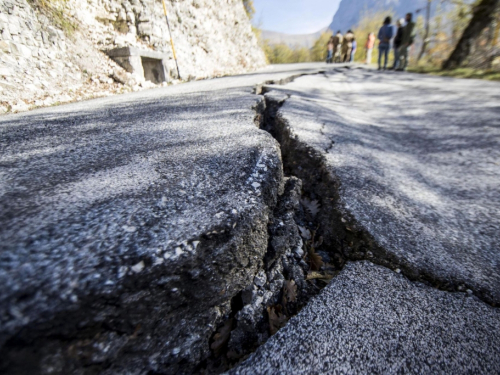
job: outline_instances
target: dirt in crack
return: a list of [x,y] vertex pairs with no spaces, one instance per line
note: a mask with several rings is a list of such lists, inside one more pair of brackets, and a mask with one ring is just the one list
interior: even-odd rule
[[[280,144],[284,172],[287,177],[284,194],[280,198],[268,225],[269,236],[268,249],[264,259],[264,266],[255,277],[253,283],[240,293],[242,304],[223,321],[214,333],[211,343],[223,339],[223,351],[217,351],[212,348],[213,357],[205,363],[202,373],[220,373],[238,365],[280,329],[341,271],[347,260],[368,260],[393,270],[399,269],[411,280],[417,280],[444,290],[454,290],[452,285],[440,284],[429,275],[414,275],[411,267],[389,253],[375,242],[371,235],[359,227],[353,217],[341,207],[339,194],[340,180],[327,168],[324,153],[299,140],[280,114],[280,109],[290,96],[277,92],[267,92],[265,85],[255,91],[259,94],[265,94],[262,101],[256,108],[256,121],[259,127],[272,135]],[[332,140],[328,150],[336,146]]]
[[201,365],[196,372],[210,374],[223,372],[239,364],[280,329],[307,304],[309,300],[328,284],[331,279],[338,273],[344,262],[342,258],[334,257],[326,246],[319,232],[318,215],[320,211],[319,199],[314,195],[306,195],[302,188],[302,181],[295,177],[285,177],[285,189],[268,223],[269,238],[267,251],[263,260],[263,267],[254,278],[253,283],[232,298],[231,312],[217,328],[210,341],[212,357]]
[[[221,373],[239,364],[287,323],[297,313],[338,274],[345,262],[343,255],[333,249],[325,239],[321,222],[326,199],[309,188],[310,184],[304,180],[310,177],[304,174],[301,179],[294,176],[293,169],[284,163],[286,173],[284,190],[268,223],[268,248],[263,260],[263,267],[254,278],[253,283],[234,297],[231,306],[231,311],[215,330],[209,343],[212,356],[198,367],[196,373]],[[257,119],[261,128],[267,130],[279,140],[278,136],[273,134],[273,122],[280,105],[278,102],[269,102],[257,106]],[[314,174],[317,169],[317,165],[311,165],[309,173]],[[283,160],[288,162],[288,158],[283,154]]]

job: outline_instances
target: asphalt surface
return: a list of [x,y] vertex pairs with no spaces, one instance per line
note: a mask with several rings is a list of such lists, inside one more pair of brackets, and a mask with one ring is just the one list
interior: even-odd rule
[[[328,170],[339,180],[340,208],[353,231],[368,233],[387,256],[393,258],[414,279],[424,278],[434,282],[472,290],[490,303],[500,303],[500,193],[500,83],[413,74],[383,73],[365,69],[349,69],[334,73],[302,77],[287,85],[269,88],[290,96],[281,109],[281,114],[300,141],[317,149],[325,157]],[[363,254],[369,260],[371,254]]]
[[[267,251],[269,218],[284,185],[279,144],[267,133],[258,129],[264,98],[255,95],[263,85],[328,69],[322,63],[270,67],[259,73],[199,82],[0,117],[0,369],[3,373],[76,372],[82,368],[103,373],[188,373],[210,354],[210,337],[231,310],[231,298],[253,282]],[[382,73],[364,69],[339,70],[296,78],[294,83],[266,88],[287,99],[279,111],[298,141],[317,150],[331,174],[339,181],[339,208],[352,231],[367,234],[382,252],[362,256],[378,263],[386,255],[415,281],[420,276],[430,284],[426,286],[384,267],[352,261],[328,287],[240,367],[236,373],[499,373],[498,310],[483,302],[500,303],[499,222],[500,84],[408,74]],[[434,287],[448,281],[464,293],[441,292]]]
[[[110,367],[112,362],[130,370],[166,368],[175,373],[179,362],[187,362],[186,370],[210,354],[208,342],[217,325],[230,308],[230,299],[251,283],[262,264],[267,245],[267,222],[283,184],[279,147],[271,136],[258,128],[258,108],[262,106],[262,98],[253,94],[256,84],[317,70],[320,64],[267,69],[260,73],[198,82],[0,117],[0,349],[3,359],[0,368],[11,373],[49,371],[38,367],[70,369],[86,366]],[[76,356],[58,355],[71,345],[81,349]],[[127,357],[116,360],[125,352]]]
[[348,263],[340,274],[291,321],[245,362],[229,374],[455,374],[494,374],[500,371],[500,348],[498,334],[500,327],[500,311],[487,305],[464,293],[449,293],[411,282],[402,275],[367,261]]
[[[494,305],[500,302],[500,87],[496,82],[442,78],[412,74],[383,73],[362,69],[343,69],[336,72],[302,77],[287,85],[267,87],[269,101],[285,101],[279,111],[280,131],[293,140],[292,144],[307,150],[316,160],[318,169],[325,168],[335,182],[331,187],[338,196],[337,208],[345,230],[337,234],[362,243],[365,253],[350,254],[352,243],[344,240],[346,256],[368,259],[347,264],[341,273],[291,321],[231,374],[349,374],[498,373],[500,369],[499,310],[484,301]],[[295,171],[314,168],[313,162],[293,158],[293,150],[286,149]],[[462,292],[439,291],[445,282]],[[393,269],[374,264],[370,261],[391,265]]]

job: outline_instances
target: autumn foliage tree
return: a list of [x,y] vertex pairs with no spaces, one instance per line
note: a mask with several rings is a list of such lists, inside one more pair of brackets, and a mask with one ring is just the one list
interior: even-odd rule
[[[471,20],[465,29],[459,41],[448,59],[443,64],[443,69],[452,69],[462,66],[471,56],[475,49],[474,47],[479,44],[482,34],[487,33],[487,29],[493,30],[492,35],[483,39],[490,39],[485,42],[491,44],[492,49],[497,48],[498,50],[499,37],[498,33],[500,21],[499,13],[500,11],[500,0],[481,0],[474,8]],[[485,56],[486,60],[490,57]]]
[[248,17],[251,19],[254,17],[256,11],[254,5],[253,0],[242,0],[243,2],[244,7]]
[[264,51],[270,63],[275,64],[298,63],[311,61],[311,55],[309,49],[302,47],[297,47],[299,46],[293,48],[283,43],[272,45],[265,41],[265,46]]
[[311,61],[315,61],[317,62],[322,61],[326,61],[327,53],[327,44],[332,34],[331,30],[326,32],[322,33],[320,37],[317,39],[312,48],[310,54],[311,52]]

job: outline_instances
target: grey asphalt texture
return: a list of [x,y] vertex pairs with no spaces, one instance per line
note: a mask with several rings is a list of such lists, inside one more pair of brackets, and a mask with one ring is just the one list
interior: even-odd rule
[[[289,97],[278,112],[295,140],[315,149],[329,171],[340,183],[338,190],[340,211],[346,224],[353,232],[366,233],[402,268],[393,270],[364,260],[348,263],[340,274],[292,320],[246,361],[229,373],[236,374],[489,374],[500,372],[499,309],[486,304],[500,302],[500,144],[500,83],[471,80],[459,80],[412,74],[383,73],[362,69],[342,69],[336,72],[302,77],[285,86],[268,86],[269,95],[276,98]],[[435,289],[436,280],[448,280],[464,292],[452,293]],[[426,283],[411,281],[402,274],[403,269],[416,281],[422,275]],[[367,259],[376,258],[376,254],[363,254]]]
[[366,261],[348,263],[342,272],[294,318],[244,363],[228,373],[233,375],[254,374],[483,374],[497,374],[500,370],[500,348],[498,334],[500,327],[500,311],[464,293],[449,293],[411,282],[402,275]]
[[[457,79],[405,73],[401,74],[363,69],[344,69],[339,72],[302,77],[285,86],[269,86],[270,90],[290,96],[281,109],[281,114],[299,141],[315,148],[325,157],[327,167],[339,182],[340,209],[352,231],[368,233],[380,248],[414,279],[427,279],[440,285],[448,284],[464,290],[469,288],[490,303],[500,303],[500,84],[496,82]],[[372,254],[361,254],[367,260]]]
[[[263,98],[255,95],[255,86],[326,69],[324,63],[274,67],[258,73],[199,82],[0,117],[0,369],[7,373],[36,373],[35,361],[57,373],[76,373],[80,366],[105,373],[186,373],[209,354],[209,338],[230,309],[230,299],[249,284],[262,265],[267,246],[269,216],[284,185],[279,145],[268,133],[258,129]],[[279,374],[378,373],[500,373],[499,310],[483,302],[500,303],[500,146],[500,84],[408,74],[380,73],[365,69],[341,70],[302,77],[289,84],[269,88],[289,97],[280,111],[299,141],[317,149],[339,182],[340,206],[348,226],[371,237],[413,279],[450,283],[469,293],[450,293],[407,279],[404,275],[366,261],[348,263],[342,272],[294,318],[234,372]],[[69,344],[74,352],[62,354]],[[382,255],[363,254],[368,259]]]
[[[39,110],[0,117],[0,348],[11,352],[2,355],[10,371],[36,372],[37,361],[48,362],[47,366],[66,368],[82,366],[57,354],[66,344],[84,348],[76,357],[91,358],[83,365],[108,367],[125,345],[132,347],[131,351],[149,353],[133,365],[154,371],[160,366],[174,365],[184,360],[196,363],[209,354],[209,338],[226,311],[231,297],[251,283],[260,266],[267,247],[267,222],[283,183],[279,146],[269,134],[258,129],[257,108],[262,105],[262,98],[253,94],[256,84],[317,70],[319,63],[299,66],[265,69],[260,73],[199,82]],[[76,333],[84,329],[89,331],[82,336]]]

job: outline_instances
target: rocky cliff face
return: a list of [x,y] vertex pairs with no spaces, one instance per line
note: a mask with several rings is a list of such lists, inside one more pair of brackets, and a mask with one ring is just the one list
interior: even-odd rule
[[338,10],[333,19],[330,29],[334,31],[340,30],[344,33],[349,29],[354,27],[360,20],[363,15],[372,13],[381,10],[393,10],[398,17],[400,17],[409,12],[415,12],[419,9],[425,7],[426,1],[424,0],[342,0]]
[[[163,53],[167,58],[167,83],[176,78],[175,65],[169,41],[170,37],[164,17],[161,0],[69,0],[65,1],[19,0],[3,0],[0,4],[0,112],[25,110],[34,107],[106,95],[151,87],[155,85],[128,73],[107,57],[104,51],[115,48],[130,46],[145,50],[152,50]],[[192,80],[246,72],[265,65],[265,58],[258,45],[243,7],[241,0],[199,0],[187,1],[171,0],[166,2],[170,13],[172,33],[176,46],[182,78]]]

